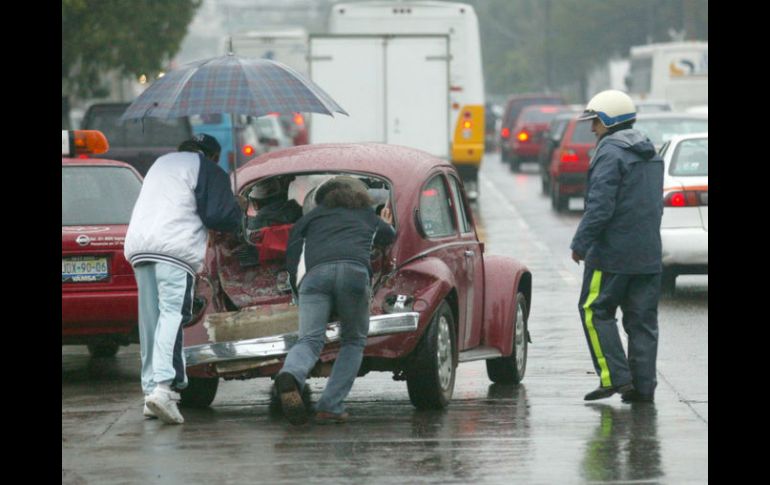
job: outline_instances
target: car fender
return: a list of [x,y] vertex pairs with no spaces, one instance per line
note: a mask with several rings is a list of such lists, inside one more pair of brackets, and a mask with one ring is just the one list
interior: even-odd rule
[[525,265],[512,258],[501,256],[486,256],[485,261],[485,273],[484,323],[482,333],[482,345],[496,348],[505,356],[509,356],[513,348],[513,342],[514,322],[516,309],[515,300],[517,293],[521,292],[525,295],[526,303],[526,313],[525,318],[528,322],[532,298],[532,278],[531,273]]
[[375,298],[381,305],[389,295],[406,295],[413,298],[412,309],[420,313],[418,328],[414,334],[416,338],[409,346],[414,347],[430,322],[434,312],[440,304],[456,286],[455,276],[445,262],[438,258],[432,257],[427,257],[412,262],[400,267],[394,275],[386,279],[378,289]]

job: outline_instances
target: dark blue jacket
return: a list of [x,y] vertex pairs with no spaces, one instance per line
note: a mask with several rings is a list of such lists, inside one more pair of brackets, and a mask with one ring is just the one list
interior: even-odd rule
[[662,198],[663,184],[663,161],[656,153],[651,141],[637,130],[627,129],[607,135],[600,140],[589,167],[586,194],[585,212],[571,244],[572,250],[585,258],[585,266],[611,273],[632,274],[646,274],[662,272],[662,259],[660,229],[663,206]]
[[[364,265],[372,275],[370,260],[373,245],[386,246],[395,240],[395,232],[392,226],[383,221],[371,208],[349,209],[340,207],[328,208],[323,205],[319,205],[295,223],[290,233],[287,251],[287,268],[290,274],[292,285],[296,288],[298,279],[301,281],[303,275],[319,264],[337,261],[357,261]],[[304,268],[300,266],[300,260],[304,254]]]

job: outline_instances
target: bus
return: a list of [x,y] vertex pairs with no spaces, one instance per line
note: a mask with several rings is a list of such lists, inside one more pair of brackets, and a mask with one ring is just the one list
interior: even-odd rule
[[[406,59],[415,53],[409,49],[409,35],[414,37],[413,42],[440,44],[442,36],[449,51],[442,57],[448,60],[445,81],[437,75],[432,85],[414,87],[424,92],[404,94],[414,88],[400,82],[399,88],[385,92],[391,106],[401,98],[406,105],[411,99],[441,95],[446,90],[442,108],[447,114],[443,117],[445,148],[433,154],[449,159],[457,168],[466,185],[466,191],[472,199],[478,194],[477,176],[484,153],[485,96],[478,19],[473,7],[464,3],[432,1],[372,1],[363,2],[338,3],[331,8],[328,25],[328,35],[373,36],[384,36],[384,42],[388,41],[387,35],[402,39],[404,47],[400,50],[394,50],[389,59],[393,62],[393,70],[399,69],[413,79],[420,77],[423,68],[417,71],[408,71],[415,63],[400,63],[399,57]],[[423,59],[440,65],[441,55],[426,54]],[[402,132],[407,122],[403,118],[384,121],[400,124]],[[354,117],[354,108],[337,99],[344,108]],[[430,114],[424,113],[426,121],[433,118]],[[389,143],[390,139],[374,140]],[[422,49],[419,45],[413,44],[417,50]],[[388,85],[388,78],[384,78],[384,84]],[[311,51],[311,76],[313,68]],[[411,120],[419,126],[419,120]],[[447,86],[438,86],[439,81]]]
[[660,43],[630,47],[630,72],[626,79],[629,94],[636,100],[658,99],[668,101],[675,111],[682,111],[693,106],[708,105],[708,43],[700,41]]

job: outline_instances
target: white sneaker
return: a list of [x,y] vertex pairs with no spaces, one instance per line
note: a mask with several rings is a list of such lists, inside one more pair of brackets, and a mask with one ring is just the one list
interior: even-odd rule
[[143,416],[147,419],[157,419],[158,416],[148,407],[146,402],[145,401],[143,408]]
[[184,419],[178,409],[177,404],[181,397],[178,393],[164,389],[158,386],[153,391],[146,399],[146,407],[158,417],[162,421],[167,424],[180,424],[184,423]]

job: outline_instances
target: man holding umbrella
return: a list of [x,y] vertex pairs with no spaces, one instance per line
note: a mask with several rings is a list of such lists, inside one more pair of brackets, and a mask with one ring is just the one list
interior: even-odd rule
[[241,226],[242,210],[230,187],[227,174],[216,164],[221,149],[215,138],[205,133],[181,143],[177,151],[158,158],[148,171],[131,217],[123,250],[134,269],[138,288],[139,310],[139,329],[142,367],[141,382],[145,397],[144,416],[157,417],[167,424],[182,424],[184,420],[177,407],[180,396],[178,391],[187,387],[182,328],[191,319],[195,276],[202,267],[209,230],[235,233]]

